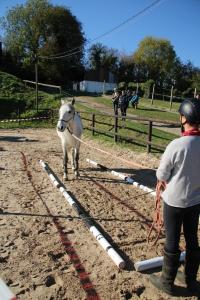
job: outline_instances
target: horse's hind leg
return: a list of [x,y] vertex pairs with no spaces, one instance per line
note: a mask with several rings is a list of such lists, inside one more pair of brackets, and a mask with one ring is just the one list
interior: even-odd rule
[[75,178],[77,179],[79,175],[79,148],[74,148],[74,153],[73,151],[74,156],[73,157],[74,161],[74,165],[75,169],[74,167]]
[[63,175],[65,181],[66,180],[68,179],[68,173],[67,175],[68,171],[67,170],[68,156],[66,147],[63,145],[63,162],[64,176]]
[[72,148],[71,153],[71,165],[73,172],[75,169],[75,150],[76,149]]

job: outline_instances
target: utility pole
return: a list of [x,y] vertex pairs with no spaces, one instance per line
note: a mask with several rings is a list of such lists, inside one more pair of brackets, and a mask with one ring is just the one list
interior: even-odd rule
[[173,95],[173,90],[174,86],[172,85],[171,89],[170,102],[170,111],[172,107]]
[[1,64],[2,52],[2,42],[0,40],[0,62]]
[[139,83],[137,81],[136,90],[136,94],[138,94],[139,87]]
[[38,58],[36,53],[35,56],[35,79],[36,89],[36,93],[35,106],[38,113]]
[[105,79],[103,82],[103,95],[105,95]]

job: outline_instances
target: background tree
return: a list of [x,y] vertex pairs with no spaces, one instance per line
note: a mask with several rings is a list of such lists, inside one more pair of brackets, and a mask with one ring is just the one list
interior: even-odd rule
[[117,74],[117,78],[118,82],[124,82],[128,83],[129,82],[133,82],[135,78],[134,70],[135,66],[134,62],[133,61],[132,57],[128,56],[122,54],[120,57],[119,61],[119,65]]
[[117,80],[118,78],[118,82],[133,82],[138,83],[145,82],[147,79],[147,66],[144,64],[139,64],[134,61],[133,56],[121,55],[119,61],[118,73]]
[[109,48],[105,46],[100,43],[96,43],[91,46],[89,50],[88,60],[89,62],[89,67],[93,70],[100,72],[101,69],[104,69],[104,71],[109,72],[116,73],[118,66],[118,62],[119,58],[118,57],[118,53],[115,49]]
[[5,35],[5,41],[6,49],[15,56],[25,69],[29,68],[33,70],[33,62],[36,56],[50,56],[57,53],[67,52],[74,53],[73,49],[76,48],[76,55],[72,55],[62,61],[53,59],[39,61],[40,71],[40,77],[56,82],[63,83],[72,78],[76,72],[77,76],[77,69],[81,69],[82,67],[83,49],[85,41],[81,25],[78,21],[75,16],[72,15],[69,9],[61,6],[54,6],[46,0],[29,0],[23,5],[19,5],[9,10],[2,23]]
[[168,40],[163,39],[159,39],[151,37],[145,37],[140,43],[138,48],[133,55],[133,59],[138,66],[142,66],[146,68],[146,80],[151,79],[155,81],[157,85],[162,86],[164,82],[166,76],[171,70],[174,64],[176,58],[176,54],[172,46]]
[[[53,80],[54,77],[54,82],[78,81],[82,80],[84,71],[83,63],[84,45],[85,40],[83,35],[82,30],[81,24],[77,21],[76,17],[72,15],[70,11],[63,7],[50,7],[46,22],[47,22],[47,29],[45,33],[45,42],[44,46],[40,50],[40,55],[45,56],[52,55],[55,53],[60,53],[64,52],[67,53],[66,57],[62,57],[61,59],[43,60],[41,66],[48,76],[49,80]],[[57,78],[55,78],[55,74],[57,74]]]
[[103,58],[105,55],[106,51],[106,47],[100,43],[95,43],[97,44],[94,44],[90,47],[89,52],[88,59],[89,63],[89,67],[94,70],[99,71],[103,64]]

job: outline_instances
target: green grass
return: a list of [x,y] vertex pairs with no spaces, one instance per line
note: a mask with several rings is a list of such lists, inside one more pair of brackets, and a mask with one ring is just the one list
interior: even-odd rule
[[177,114],[169,112],[164,111],[162,108],[155,108],[147,107],[145,104],[144,106],[142,99],[138,106],[138,109],[130,108],[129,107],[128,113],[135,115],[139,117],[156,119],[157,120],[163,121],[163,120],[167,121],[178,122],[179,118],[178,117],[178,112]]
[[23,92],[24,90],[24,86],[23,81],[16,77],[16,76],[3,72],[0,71],[0,95],[8,97],[14,94],[19,92]]
[[[167,101],[154,99],[153,102],[153,104],[151,104],[151,99],[141,98],[140,97],[139,104],[140,102],[143,106],[147,106],[152,108],[153,109],[158,109],[156,108],[167,110],[169,110],[169,114],[170,113],[177,112],[178,112],[178,107],[179,109],[180,103],[178,102],[172,102],[172,108],[171,112],[170,111],[170,104],[169,100]],[[111,96],[109,100],[109,98],[104,98],[103,96],[101,97],[91,97],[93,98],[95,102],[101,102],[101,103],[106,105],[110,107],[112,107],[112,105]]]
[[[22,80],[10,74],[4,72],[0,72],[0,118],[17,118],[18,110],[19,106],[22,114],[22,117],[26,117],[30,114],[30,110],[33,117],[37,114],[34,111],[36,99],[35,89],[25,86]],[[54,95],[40,91],[38,93],[38,108],[41,109],[54,108],[58,108],[60,103],[58,100],[61,95]]]
[[[154,99],[153,102],[153,104],[151,104],[151,99],[147,99],[143,98],[140,100],[142,100],[142,104],[146,106],[151,106],[149,107],[163,109],[170,111],[170,102],[168,99],[167,101]],[[180,102],[172,102],[172,107],[171,111],[174,112],[178,112],[178,109],[180,105]]]

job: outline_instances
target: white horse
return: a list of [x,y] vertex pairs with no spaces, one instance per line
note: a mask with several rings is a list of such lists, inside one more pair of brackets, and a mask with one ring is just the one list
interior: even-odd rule
[[75,178],[78,178],[79,174],[78,170],[79,168],[79,157],[80,141],[75,138],[74,136],[75,136],[80,139],[83,132],[83,127],[82,122],[80,116],[75,110],[74,106],[75,100],[73,99],[71,103],[66,103],[65,100],[61,100],[61,106],[59,112],[59,119],[57,125],[57,133],[61,140],[62,147],[63,151],[63,157],[64,179],[66,180],[68,179],[67,172],[68,154],[71,150],[71,162],[72,170],[73,168],[75,174]]

